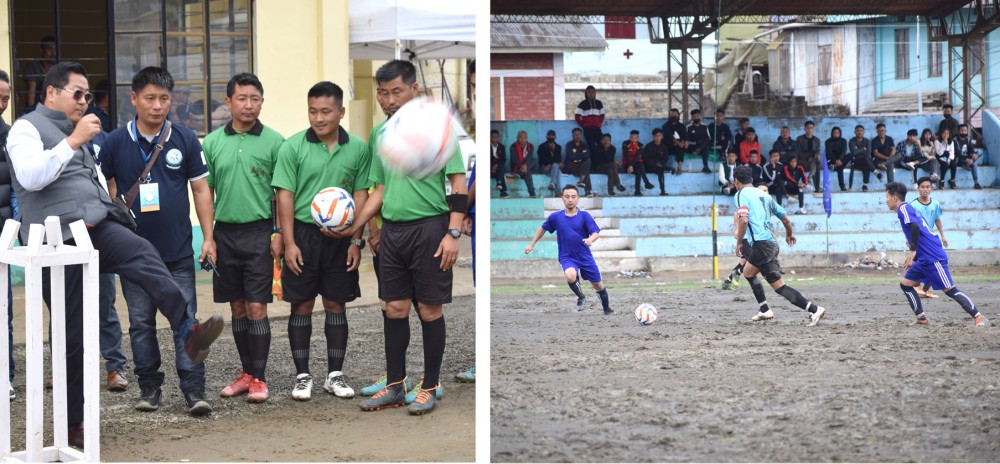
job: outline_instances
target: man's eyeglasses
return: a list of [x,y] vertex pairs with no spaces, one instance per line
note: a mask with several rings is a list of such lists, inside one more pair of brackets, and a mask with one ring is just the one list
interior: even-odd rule
[[85,99],[85,103],[89,104],[92,102],[94,97],[92,93],[88,91],[80,90],[71,91],[71,90],[63,88],[56,88],[56,89],[65,91],[72,92],[72,98],[75,100]]

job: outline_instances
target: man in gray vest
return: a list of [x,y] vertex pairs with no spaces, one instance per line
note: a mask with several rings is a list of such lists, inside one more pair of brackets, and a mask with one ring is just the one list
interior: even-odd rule
[[[195,363],[201,363],[224,326],[221,317],[215,315],[201,324],[187,316],[188,303],[151,244],[130,230],[134,225],[128,212],[112,203],[104,179],[96,165],[95,158],[86,145],[102,129],[99,117],[85,114],[91,96],[84,66],[74,62],[60,62],[47,73],[43,83],[44,102],[37,105],[36,110],[15,122],[9,133],[7,145],[13,171],[12,180],[24,224],[43,223],[47,216],[59,216],[65,239],[71,242],[70,223],[80,220],[86,222],[92,243],[99,252],[100,272],[126,276],[141,286],[169,321],[172,330],[180,333],[185,342],[184,350]],[[66,331],[69,436],[71,445],[83,448],[82,265],[66,266]],[[43,297],[50,306],[50,279],[47,270],[43,274]]]

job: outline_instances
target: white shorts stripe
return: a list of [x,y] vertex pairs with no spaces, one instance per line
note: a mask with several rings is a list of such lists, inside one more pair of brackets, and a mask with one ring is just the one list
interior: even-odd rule
[[953,285],[949,279],[947,274],[944,270],[939,261],[934,263],[934,264],[938,272],[942,282],[945,287],[945,289],[953,287]]

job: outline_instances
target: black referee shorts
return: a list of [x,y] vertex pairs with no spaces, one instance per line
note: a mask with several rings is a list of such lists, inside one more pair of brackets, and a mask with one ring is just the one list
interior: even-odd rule
[[213,274],[213,298],[216,303],[230,302],[242,299],[255,303],[270,303],[274,300],[271,291],[273,275],[272,263],[273,259],[270,253],[270,238],[272,231],[272,221],[268,219],[244,224],[216,222],[214,232],[217,249],[217,255],[215,265],[219,275]]
[[361,296],[358,270],[347,272],[347,252],[350,245],[350,238],[336,239],[325,236],[315,224],[296,221],[294,227],[294,240],[301,252],[302,259],[301,274],[296,275],[290,270],[286,261],[282,270],[282,288],[284,301],[294,304],[313,300],[318,295],[335,302],[342,304],[355,300]]
[[391,222],[384,219],[378,256],[379,262],[379,298],[386,302],[415,299],[421,303],[433,305],[452,303],[452,269],[443,272],[440,268],[441,257],[434,258],[434,254],[447,233],[449,220],[448,214],[444,214],[409,222]]
[[780,265],[778,260],[779,246],[775,241],[767,240],[754,242],[752,246],[744,239],[742,248],[745,250],[750,249],[749,255],[745,251],[743,255],[747,257],[748,262],[758,268],[768,283],[773,283],[781,280]]

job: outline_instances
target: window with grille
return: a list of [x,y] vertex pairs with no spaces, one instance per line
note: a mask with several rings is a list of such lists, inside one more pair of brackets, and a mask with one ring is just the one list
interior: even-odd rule
[[908,29],[895,29],[896,55],[896,79],[909,79],[909,72]]
[[134,117],[135,111],[130,99],[132,75],[146,66],[164,66],[174,78],[175,84],[169,116],[172,122],[190,128],[202,136],[230,121],[230,114],[225,102],[225,87],[232,75],[241,72],[252,72],[251,0],[114,0],[114,51],[118,125],[124,125]]

